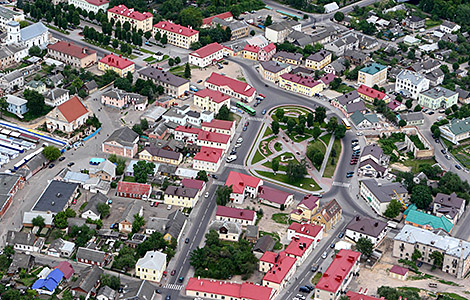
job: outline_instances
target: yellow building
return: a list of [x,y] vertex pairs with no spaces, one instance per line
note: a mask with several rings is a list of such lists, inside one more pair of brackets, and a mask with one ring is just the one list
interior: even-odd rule
[[319,207],[319,197],[317,197],[312,195],[308,195],[304,197],[304,198],[296,207],[296,209],[291,212],[290,218],[295,221],[299,222],[306,221],[310,221],[312,217],[317,211]]
[[303,77],[300,75],[287,73],[280,76],[279,86],[284,89],[311,97],[323,91],[324,85],[321,81],[317,81],[310,77]]
[[324,231],[328,231],[331,229],[340,221],[342,213],[342,209],[335,199],[333,199],[323,207],[314,215],[312,217],[311,223],[319,225],[323,227]]
[[189,49],[192,43],[199,41],[199,31],[186,27],[167,21],[161,21],[154,25],[153,29],[153,33],[154,37],[159,31],[162,36],[166,34],[167,38],[167,42],[172,45],[186,49]]
[[257,61],[258,59],[258,53],[255,48],[256,47],[257,49],[257,46],[252,46],[247,44],[243,50],[242,51],[243,57],[244,59],[248,59]]
[[331,62],[332,58],[332,54],[325,50],[323,49],[318,52],[314,54],[311,54],[306,60],[306,68],[317,70],[321,70],[322,69]]
[[152,29],[153,15],[149,12],[145,12],[143,13],[139,12],[132,8],[128,8],[122,4],[114,7],[108,10],[107,15],[110,22],[113,18],[115,25],[119,21],[123,25],[126,21],[132,26],[130,27],[137,31],[141,29],[144,32],[153,30]]
[[303,57],[302,54],[298,53],[292,53],[284,51],[280,51],[276,53],[275,53],[273,57],[273,60],[278,62],[291,64],[292,65],[300,65],[302,62]]
[[139,153],[139,159],[153,162],[166,163],[166,164],[179,165],[182,161],[183,157],[181,153],[169,150],[167,150],[153,146],[149,146]]
[[387,67],[377,63],[373,63],[359,70],[358,75],[358,82],[359,84],[363,84],[369,87],[372,87],[377,84],[378,85],[385,84],[387,80]]
[[46,84],[41,81],[31,80],[33,81],[31,81],[25,85],[25,89],[36,91],[40,94],[44,94],[46,92],[47,88],[46,89]]
[[280,78],[280,76],[284,74],[289,73],[292,69],[291,65],[284,63],[277,62],[273,61],[265,61],[260,63],[259,71],[265,80],[268,80],[275,83],[279,82]]
[[203,89],[197,91],[194,95],[193,104],[199,107],[204,110],[213,112],[217,114],[222,106],[225,105],[230,109],[230,97],[221,92],[208,89]]
[[161,252],[157,251],[147,251],[144,257],[138,260],[135,267],[136,275],[138,277],[142,280],[154,281],[155,282],[160,282],[164,272],[166,268],[166,259],[167,255]]
[[100,60],[98,64],[98,69],[104,72],[107,70],[111,70],[117,73],[120,77],[124,77],[126,76],[128,72],[133,73],[134,73],[135,69],[135,63],[125,58],[122,58],[122,55],[118,56],[111,53]]
[[195,206],[199,198],[200,190],[193,188],[179,187],[173,186],[169,186],[164,193],[164,204],[168,205],[172,205],[191,208]]

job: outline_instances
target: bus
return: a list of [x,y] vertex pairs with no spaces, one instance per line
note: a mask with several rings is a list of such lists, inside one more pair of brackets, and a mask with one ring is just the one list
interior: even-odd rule
[[241,102],[237,102],[236,105],[237,107],[242,109],[248,113],[249,115],[254,116],[256,113],[256,111],[252,108],[245,104]]
[[345,126],[347,130],[351,129],[351,127],[349,121],[345,118],[343,118],[342,121],[343,125]]

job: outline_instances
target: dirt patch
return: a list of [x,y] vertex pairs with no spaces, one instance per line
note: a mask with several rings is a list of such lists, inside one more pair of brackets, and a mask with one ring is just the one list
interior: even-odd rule
[[223,74],[231,78],[242,78],[243,74],[240,67],[236,64],[232,62],[228,62],[228,65],[222,64],[223,68],[218,70],[218,67],[214,65],[203,68],[196,69],[192,69],[191,74],[191,82],[197,82],[201,79],[203,81],[198,84],[203,86],[204,81],[214,72],[218,73]]
[[400,163],[395,163],[390,165],[390,167],[393,169],[404,172],[410,172],[412,168],[410,167],[408,167]]

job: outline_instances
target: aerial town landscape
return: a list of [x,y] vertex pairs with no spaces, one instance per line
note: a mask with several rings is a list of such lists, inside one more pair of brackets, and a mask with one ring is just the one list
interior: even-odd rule
[[371,300],[470,299],[470,213],[466,208],[470,198],[470,1],[455,0],[0,0],[0,299],[13,300],[45,299],[148,300],[192,299],[257,300]]

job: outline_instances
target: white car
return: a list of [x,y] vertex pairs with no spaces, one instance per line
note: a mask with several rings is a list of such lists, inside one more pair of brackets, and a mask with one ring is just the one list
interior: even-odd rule
[[229,155],[226,160],[227,164],[228,163],[235,161],[237,158],[237,156],[235,155]]
[[208,198],[209,196],[209,192],[206,192],[205,194],[205,198]]
[[171,210],[172,209],[172,205],[168,205],[167,208],[167,210]]
[[322,259],[326,259],[327,257],[327,252],[326,251],[322,254],[321,258],[322,256]]
[[237,144],[241,144],[243,142],[243,138],[241,137],[240,136],[237,140]]
[[240,143],[236,143],[234,146],[234,148],[238,148],[242,146],[242,144]]

